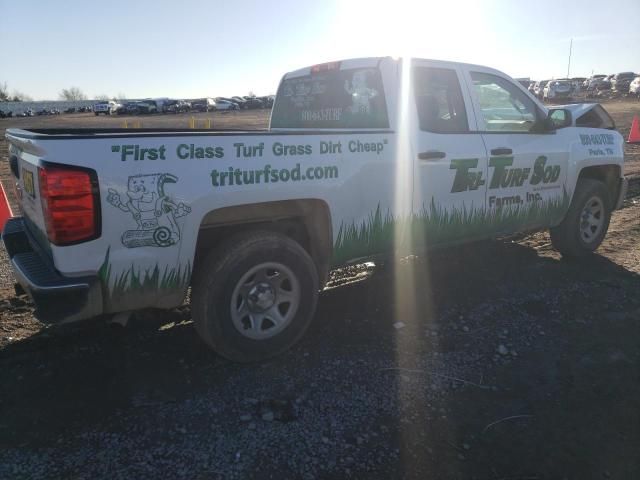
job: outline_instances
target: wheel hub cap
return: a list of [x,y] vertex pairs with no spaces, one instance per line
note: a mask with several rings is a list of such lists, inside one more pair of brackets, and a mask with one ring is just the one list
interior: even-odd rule
[[261,312],[269,309],[274,305],[276,297],[274,290],[268,283],[263,282],[256,285],[250,289],[247,298],[249,309],[254,312]]
[[580,231],[581,238],[585,243],[590,243],[596,240],[604,227],[605,218],[604,211],[604,206],[600,198],[596,197],[592,197],[585,205],[581,214]]
[[287,327],[295,316],[300,304],[301,286],[296,276],[290,268],[278,262],[266,262],[253,266],[240,278],[235,287],[232,294],[230,307],[231,319],[236,330],[244,336],[256,340],[263,340],[275,336]]

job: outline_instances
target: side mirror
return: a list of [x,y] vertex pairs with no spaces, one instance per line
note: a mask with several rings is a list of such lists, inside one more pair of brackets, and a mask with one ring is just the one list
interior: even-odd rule
[[550,109],[547,118],[547,127],[551,130],[556,130],[562,128],[568,127],[572,125],[572,115],[570,110],[566,109]]

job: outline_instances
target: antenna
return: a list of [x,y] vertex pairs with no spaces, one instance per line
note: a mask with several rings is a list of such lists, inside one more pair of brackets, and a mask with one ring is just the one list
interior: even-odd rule
[[569,56],[568,61],[567,74],[567,78],[571,78],[569,76],[571,62],[572,46],[572,41],[573,39],[571,37],[570,43]]

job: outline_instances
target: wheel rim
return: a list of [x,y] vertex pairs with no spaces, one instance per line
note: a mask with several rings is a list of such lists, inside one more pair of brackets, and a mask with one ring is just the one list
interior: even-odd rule
[[594,196],[587,201],[581,213],[580,226],[580,235],[582,240],[586,243],[591,243],[596,240],[604,228],[605,218],[605,211],[603,202],[600,198]]
[[234,326],[243,336],[256,340],[262,340],[270,338],[276,335],[286,328],[296,314],[300,301],[300,288],[299,281],[290,269],[281,263],[273,262],[265,262],[253,267],[244,274],[235,286],[231,299],[231,316]]

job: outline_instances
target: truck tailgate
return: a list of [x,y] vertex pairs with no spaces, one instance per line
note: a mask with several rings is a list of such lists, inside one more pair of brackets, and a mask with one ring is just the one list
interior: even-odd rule
[[43,248],[46,237],[46,228],[39,191],[38,163],[45,158],[46,154],[40,146],[36,147],[33,143],[7,135],[9,143],[9,159],[13,175],[15,176],[18,203],[26,222],[27,227],[34,235]]

